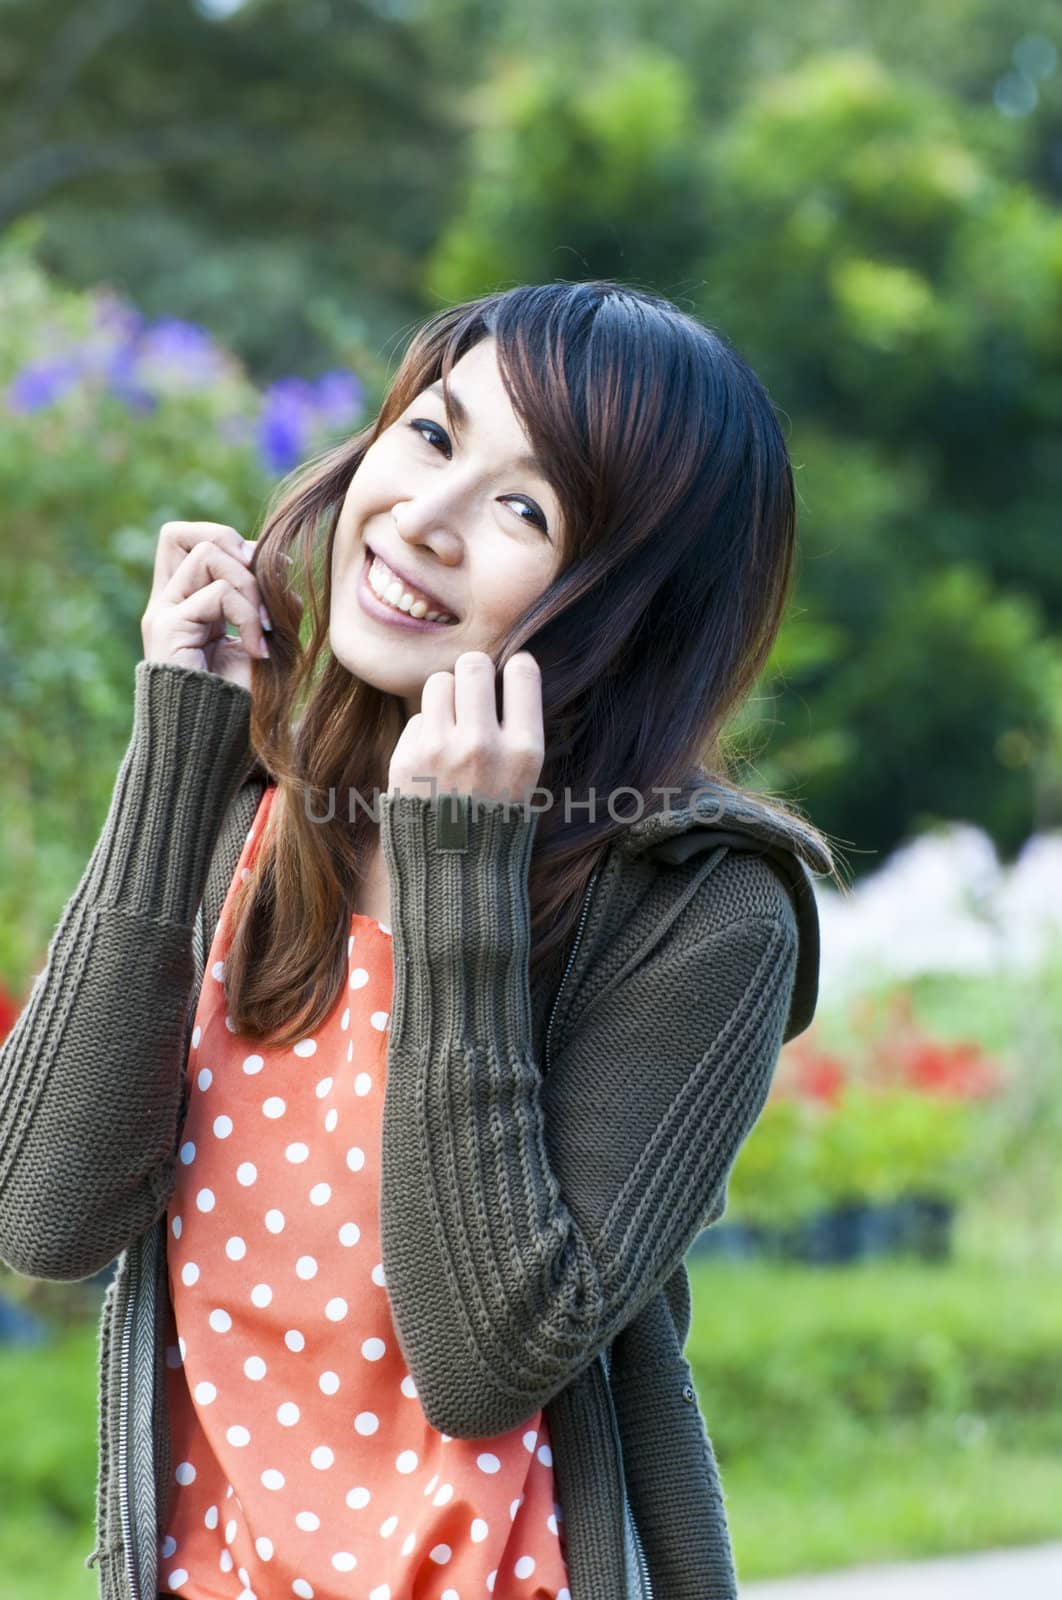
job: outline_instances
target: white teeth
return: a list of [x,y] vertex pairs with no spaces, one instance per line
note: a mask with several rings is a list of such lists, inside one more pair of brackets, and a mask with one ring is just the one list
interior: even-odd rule
[[378,557],[374,557],[369,572],[370,585],[381,600],[419,619],[451,623],[458,620],[447,613],[429,609],[425,601],[414,598],[398,579],[394,578]]

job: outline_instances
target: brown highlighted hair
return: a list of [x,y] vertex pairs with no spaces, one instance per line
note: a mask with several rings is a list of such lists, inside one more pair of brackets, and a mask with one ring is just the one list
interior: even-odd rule
[[[495,652],[496,685],[511,654],[530,648],[542,671],[545,758],[539,784],[555,802],[538,816],[529,876],[532,985],[558,982],[590,874],[639,810],[606,803],[614,791],[635,790],[646,813],[672,805],[708,780],[792,820],[798,814],[736,784],[730,776],[726,725],[755,686],[781,626],[792,583],[796,528],[794,479],[780,423],[763,384],[725,338],[659,296],[608,280],[519,286],[450,308],[425,322],[412,338],[377,418],[354,437],[302,466],[276,491],[257,544],[254,571],[273,624],[270,660],[255,663],[251,736],[257,759],[278,788],[255,870],[237,889],[225,978],[227,1008],[238,1033],[293,1044],[320,1024],[338,1001],[347,972],[347,936],[359,878],[374,844],[373,797],[386,791],[390,755],[406,721],[401,699],[357,678],[335,659],[328,646],[333,538],[347,488],[368,448],[420,393],[482,339],[491,336],[510,400],[561,501],[566,540],[560,572]],[[818,846],[808,859],[838,875],[826,837],[800,816],[799,826]],[[576,802],[597,795],[597,820]],[[560,797],[567,791],[576,803],[568,821]],[[347,814],[352,789],[366,802]]]

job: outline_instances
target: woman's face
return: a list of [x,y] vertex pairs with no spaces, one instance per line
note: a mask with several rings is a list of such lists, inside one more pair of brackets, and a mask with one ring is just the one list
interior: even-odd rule
[[[449,381],[452,398],[468,413],[457,438],[447,426],[441,390],[426,389],[370,447],[350,483],[333,540],[330,642],[335,657],[356,676],[404,699],[407,718],[419,712],[423,682],[436,670],[452,671],[457,657],[466,650],[494,651],[512,626],[561,570],[562,532],[559,500],[529,456],[532,448],[511,406],[497,365],[495,340],[485,338],[454,364]],[[408,612],[368,610],[363,600],[369,550],[408,580],[400,586],[416,598],[426,590],[455,621],[444,625],[410,626]]]

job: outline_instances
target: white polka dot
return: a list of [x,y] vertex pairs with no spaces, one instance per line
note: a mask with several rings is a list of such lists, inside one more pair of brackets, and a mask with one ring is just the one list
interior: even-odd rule
[[323,1393],[331,1395],[336,1393],[340,1386],[340,1380],[337,1374],[331,1370],[327,1370],[320,1375],[318,1380],[319,1386]]
[[522,1579],[530,1576],[535,1569],[536,1564],[534,1558],[529,1555],[524,1555],[517,1560],[514,1569],[515,1576]]
[[213,1210],[215,1205],[215,1196],[212,1190],[208,1188],[204,1188],[197,1193],[196,1200],[197,1207],[200,1211],[205,1213]]
[[243,1162],[237,1169],[236,1175],[239,1183],[243,1186],[249,1186],[255,1182],[257,1177],[257,1170],[253,1163],[247,1162]]
[[316,1531],[320,1525],[320,1519],[316,1514],[310,1511],[301,1511],[295,1515],[296,1526],[305,1531]]
[[537,1450],[537,1458],[544,1466],[549,1467],[553,1465],[553,1458],[551,1448],[549,1444],[544,1444]]
[[309,1152],[308,1146],[304,1143],[300,1142],[296,1142],[291,1144],[286,1148],[285,1153],[287,1160],[294,1164],[299,1164],[303,1162],[308,1158]]
[[346,1156],[346,1161],[349,1169],[356,1172],[362,1170],[365,1164],[365,1158],[364,1151],[360,1148],[355,1146],[348,1149]]
[[212,1072],[210,1068],[202,1068],[197,1075],[197,1085],[200,1091],[206,1091],[210,1086],[212,1082]]
[[418,1392],[414,1381],[408,1373],[402,1380],[400,1386],[401,1392],[408,1398],[414,1399],[417,1398]]
[[197,1048],[200,1042],[202,1034],[201,1026],[196,1025],[194,1029],[191,1042],[193,1048]]
[[433,1497],[432,1503],[436,1506],[441,1506],[447,1503],[453,1497],[454,1491],[453,1486],[448,1483],[443,1483]]
[[277,1469],[267,1469],[261,1473],[261,1481],[266,1488],[275,1491],[284,1487],[285,1481],[284,1474]]
[[285,1225],[285,1218],[283,1213],[279,1209],[271,1208],[265,1215],[264,1221],[267,1228],[271,1233],[278,1234],[282,1231]]
[[185,1284],[190,1286],[195,1284],[198,1280],[200,1273],[198,1265],[193,1262],[187,1262],[182,1268],[181,1274],[182,1280]]
[[537,1430],[530,1430],[523,1435],[522,1441],[525,1448],[529,1452],[533,1451],[538,1437]]
[[379,1532],[382,1537],[387,1538],[394,1532],[398,1524],[399,1519],[397,1515],[390,1515],[380,1526]]
[[353,990],[358,990],[365,986],[369,980],[369,975],[366,969],[359,967],[352,970],[349,982],[349,987]]
[[213,1132],[217,1138],[222,1139],[229,1137],[233,1130],[233,1123],[231,1118],[226,1115],[220,1115],[213,1121]]
[[375,1264],[370,1275],[374,1283],[381,1287],[386,1287],[386,1281],[382,1262]]
[[250,869],[246,867],[242,867],[240,875],[241,877],[241,881],[246,879],[250,873]]
[[460,1600],[457,1590],[449,1589],[442,1592],[442,1595],[439,1600]]
[[251,1436],[246,1427],[239,1425],[233,1425],[228,1428],[226,1434],[229,1443],[236,1447],[244,1447],[250,1442]]
[[225,1025],[228,1031],[235,1033],[236,1031],[236,1026],[230,1014],[225,1016]]
[[331,1108],[327,1113],[324,1120],[325,1129],[329,1132],[334,1131],[338,1121],[338,1112],[335,1108]]
[[160,1547],[160,1557],[165,1560],[170,1558],[176,1549],[176,1540],[171,1536],[167,1536],[163,1541]]
[[438,1481],[438,1474],[435,1472],[424,1490],[424,1495],[427,1496],[431,1495]]
[[245,1360],[243,1369],[246,1376],[253,1381],[259,1381],[266,1375],[267,1369],[265,1361],[260,1356],[250,1356]]
[[189,1141],[182,1144],[180,1151],[180,1159],[183,1164],[191,1164],[195,1157],[196,1149],[194,1142]]
[[437,1564],[441,1565],[447,1563],[451,1559],[452,1553],[452,1548],[448,1545],[444,1544],[440,1544],[433,1547],[429,1553],[430,1559]]
[[226,1242],[226,1254],[232,1261],[241,1260],[246,1254],[246,1242],[239,1236],[231,1236]]
[[372,1080],[370,1074],[363,1072],[357,1075],[354,1084],[354,1093],[360,1097],[364,1097],[370,1093],[372,1086]]
[[217,1393],[216,1385],[205,1380],[196,1384],[194,1391],[194,1398],[199,1405],[208,1405],[216,1399]]
[[[408,1556],[414,1548],[416,1543],[416,1535],[411,1532],[401,1546],[403,1556]],[[446,1600],[445,1593],[441,1600]]]
[[229,1549],[223,1549],[219,1558],[219,1566],[223,1572],[227,1572],[231,1570],[233,1565],[233,1559]]
[[305,1345],[305,1339],[303,1334],[298,1330],[294,1329],[286,1330],[285,1337],[285,1342],[289,1349],[295,1352],[301,1351]]
[[270,1096],[262,1103],[262,1112],[267,1118],[276,1119],[284,1115],[286,1108],[283,1098],[276,1096]]
[[285,1402],[279,1406],[276,1413],[278,1421],[284,1426],[293,1426],[299,1421],[300,1413],[298,1405],[293,1402]]
[[382,1032],[386,1030],[388,1023],[390,1013],[382,1011],[375,1011],[370,1018],[370,1025],[377,1031]]
[[188,1484],[194,1481],[196,1477],[196,1469],[192,1463],[188,1462],[182,1462],[177,1467],[175,1473],[176,1482],[183,1486]]
[[299,1041],[293,1046],[293,1053],[301,1058],[309,1057],[315,1054],[317,1049],[317,1045],[314,1039],[310,1038]]
[[348,1063],[352,1060],[354,1047],[353,1045],[353,1041],[348,1043],[347,1055],[346,1059]]
[[391,1592],[389,1584],[382,1584],[371,1590],[369,1595],[368,1600],[391,1600]]
[[307,1254],[298,1258],[295,1267],[296,1274],[300,1279],[307,1280],[312,1279],[317,1273],[318,1265],[314,1257]]
[[346,1031],[349,1026],[350,1014],[350,1010],[348,1006],[344,1011],[341,1018],[341,1030]]
[[349,1221],[341,1226],[338,1231],[339,1242],[345,1246],[351,1246],[357,1243],[360,1237],[360,1230],[355,1222]]
[[378,922],[378,926],[381,932],[385,933],[387,935],[391,935],[392,930],[391,930],[390,926],[383,924],[382,922]]
[[356,1556],[349,1552],[341,1551],[334,1553],[331,1559],[333,1567],[340,1571],[352,1571],[357,1564]]
[[371,1496],[370,1491],[365,1487],[358,1486],[350,1490],[346,1497],[346,1504],[353,1509],[362,1509],[370,1502]]
[[207,1510],[204,1517],[204,1522],[207,1528],[212,1530],[217,1527],[219,1519],[219,1511],[216,1504],[212,1504]]
[[493,1474],[499,1472],[501,1464],[499,1458],[491,1452],[483,1452],[476,1457],[477,1465],[482,1472],[489,1474]]
[[386,1343],[378,1337],[370,1337],[361,1344],[361,1353],[366,1360],[373,1361],[379,1360],[386,1353]]
[[293,1593],[301,1600],[314,1600],[314,1591],[311,1585],[305,1580],[300,1578],[294,1580],[292,1586]]
[[366,1436],[374,1434],[379,1426],[379,1419],[373,1412],[360,1412],[354,1420],[354,1427],[359,1434]]
[[348,947],[347,951],[348,959],[352,951],[355,940],[354,934],[348,938]]
[[416,1470],[418,1463],[418,1458],[414,1450],[404,1450],[396,1459],[395,1465],[398,1472],[402,1474],[408,1474]]
[[546,1525],[549,1531],[554,1535],[558,1535],[559,1530],[556,1515],[552,1512],[547,1519]]
[[186,1582],[189,1575],[187,1570],[179,1567],[169,1574],[167,1578],[167,1584],[170,1589],[174,1589],[178,1588]]
[[263,1536],[259,1536],[255,1541],[255,1548],[260,1558],[267,1561],[272,1558],[274,1551],[274,1547],[271,1540],[267,1537]]
[[221,981],[224,976],[224,961],[216,961],[211,968],[211,973],[215,980]]
[[232,1325],[231,1316],[224,1309],[216,1308],[210,1312],[208,1320],[212,1330],[220,1332],[228,1332]]
[[470,1532],[470,1536],[473,1541],[477,1543],[481,1542],[487,1537],[489,1530],[488,1525],[482,1518],[475,1518],[471,1525]]
[[334,1453],[327,1445],[319,1445],[311,1453],[310,1459],[313,1466],[320,1470],[324,1470],[332,1466],[334,1462]]
[[331,1196],[331,1188],[326,1182],[322,1182],[315,1185],[311,1190],[309,1194],[309,1198],[311,1203],[316,1206],[320,1206],[326,1204]]
[[261,1309],[271,1304],[273,1295],[271,1287],[264,1283],[258,1283],[252,1289],[250,1298],[253,1304]]
[[242,1064],[242,1069],[245,1074],[250,1075],[254,1075],[260,1072],[264,1065],[264,1058],[259,1054],[251,1054],[246,1057]]
[[180,1240],[183,1225],[181,1216],[177,1215],[172,1220],[172,1231],[175,1238]]
[[348,1303],[341,1297],[334,1297],[327,1302],[325,1309],[325,1315],[331,1321],[336,1322],[344,1319],[348,1312]]
[[331,1091],[333,1084],[333,1078],[327,1077],[318,1082],[315,1088],[315,1093],[317,1098],[322,1099],[326,1097]]

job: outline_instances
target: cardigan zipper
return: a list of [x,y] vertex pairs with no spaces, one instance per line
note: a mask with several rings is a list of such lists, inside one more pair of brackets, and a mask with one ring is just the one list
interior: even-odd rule
[[127,1265],[128,1282],[121,1352],[119,1437],[118,1452],[119,1484],[123,1538],[131,1600],[139,1600],[139,1589],[136,1568],[129,1476],[129,1405],[131,1337],[137,1284],[138,1246],[130,1247]]
[[[626,1489],[625,1476],[621,1465],[621,1488],[627,1546],[634,1551],[638,1569],[637,1579],[638,1585],[637,1595],[633,1594],[628,1586],[626,1600],[653,1600],[652,1585],[640,1536],[630,1505]],[[622,1448],[615,1416],[614,1404],[609,1392],[608,1404],[609,1414],[615,1444],[617,1461],[622,1462]],[[598,1358],[605,1374],[606,1389],[610,1384],[610,1369],[611,1347],[606,1351],[601,1351]],[[629,1566],[627,1559],[630,1550],[625,1550],[625,1563]],[[628,1571],[628,1585],[632,1574]]]
[[576,936],[568,961],[554,1000],[545,1041],[545,1071],[548,1072],[550,1063],[549,1049],[553,1023],[559,1001],[574,961],[582,936],[594,885],[600,871],[600,867],[595,869],[588,883]]

